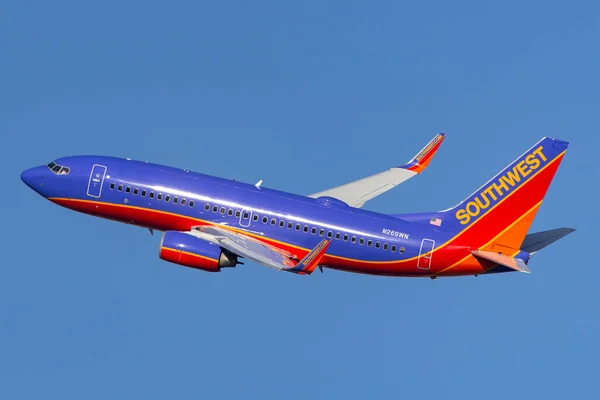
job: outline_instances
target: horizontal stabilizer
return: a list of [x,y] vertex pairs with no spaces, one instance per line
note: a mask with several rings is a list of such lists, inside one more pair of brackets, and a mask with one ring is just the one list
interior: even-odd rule
[[529,234],[527,234],[521,246],[521,250],[525,251],[531,254],[536,252],[546,247],[564,237],[574,231],[576,230],[572,228],[558,228],[556,229],[540,232]]
[[474,250],[471,252],[475,257],[487,260],[499,265],[504,266],[513,270],[526,273],[530,273],[531,272],[525,263],[522,259],[518,258],[511,257],[500,253],[487,251]]

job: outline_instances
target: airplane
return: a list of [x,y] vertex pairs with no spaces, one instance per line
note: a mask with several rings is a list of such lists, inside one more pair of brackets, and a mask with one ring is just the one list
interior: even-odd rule
[[374,275],[429,278],[489,274],[515,271],[529,273],[528,263],[534,253],[574,231],[569,227],[528,234],[529,229],[568,146],[568,142],[548,137],[543,138],[459,204],[443,211],[389,215],[360,209],[367,201],[420,174],[426,169],[445,138],[446,133],[439,133],[409,162],[359,180],[306,196],[265,188],[261,181],[254,185],[147,162],[104,156],[75,156],[60,158],[45,165],[25,170],[21,175],[22,181],[39,194],[54,203],[72,210],[149,229],[150,233],[163,231],[158,254],[162,260],[212,273],[236,266],[244,259],[281,271],[307,275],[324,268]]

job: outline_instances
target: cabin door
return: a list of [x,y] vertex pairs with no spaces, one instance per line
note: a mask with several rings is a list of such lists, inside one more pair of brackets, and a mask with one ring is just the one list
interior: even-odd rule
[[91,197],[98,198],[101,196],[103,183],[105,178],[107,167],[105,166],[95,164],[92,168],[88,184],[87,195]]
[[421,244],[417,267],[422,270],[429,270],[431,265],[432,258],[432,254],[435,244],[434,240],[428,239],[423,239]]

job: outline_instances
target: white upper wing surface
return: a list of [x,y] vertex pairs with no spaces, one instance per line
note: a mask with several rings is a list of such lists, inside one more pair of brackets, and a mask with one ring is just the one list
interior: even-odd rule
[[330,243],[328,239],[323,240],[303,258],[299,260],[292,254],[285,250],[263,242],[245,234],[231,231],[222,227],[214,226],[204,226],[187,233],[220,246],[225,249],[237,255],[274,269],[277,270],[283,270],[300,274],[311,274],[317,267],[320,261],[325,254]]
[[389,190],[403,182],[422,172],[427,166],[440,146],[446,135],[445,133],[440,133],[433,138],[416,156],[407,163],[353,182],[352,182],[310,195],[307,197],[316,198],[326,196],[335,198],[344,202],[353,207],[360,208],[369,200]]

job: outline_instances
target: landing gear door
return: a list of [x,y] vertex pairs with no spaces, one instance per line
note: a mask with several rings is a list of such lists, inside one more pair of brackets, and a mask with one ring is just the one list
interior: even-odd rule
[[435,242],[430,239],[423,239],[421,244],[417,267],[422,270],[428,270],[430,269]]
[[91,197],[98,198],[101,196],[103,183],[105,178],[107,167],[101,165],[95,164],[92,168],[88,184],[87,195]]

